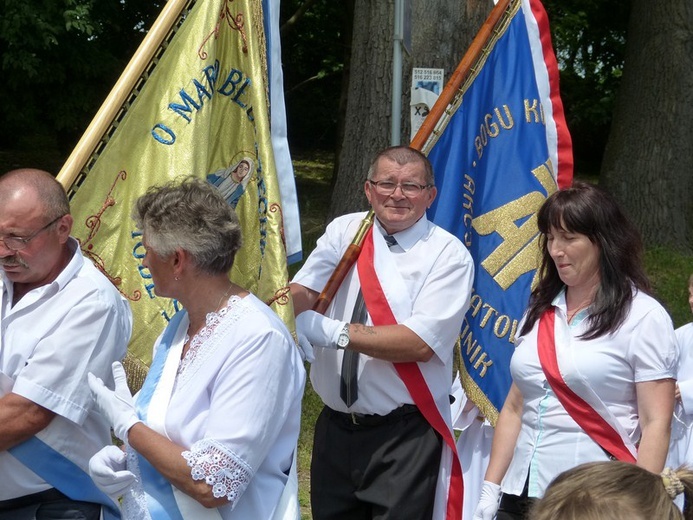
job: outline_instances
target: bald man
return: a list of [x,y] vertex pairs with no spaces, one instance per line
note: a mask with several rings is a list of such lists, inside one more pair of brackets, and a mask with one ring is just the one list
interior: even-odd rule
[[112,362],[124,358],[133,323],[129,305],[105,276],[83,257],[77,241],[70,236],[73,221],[64,189],[49,173],[32,168],[10,171],[0,178],[0,480],[0,520],[76,518],[98,519],[103,505],[106,516],[117,513],[117,506],[93,485],[87,472],[89,458],[103,446],[111,443],[110,430],[104,418],[92,410],[92,400],[86,377],[89,372],[110,380]]

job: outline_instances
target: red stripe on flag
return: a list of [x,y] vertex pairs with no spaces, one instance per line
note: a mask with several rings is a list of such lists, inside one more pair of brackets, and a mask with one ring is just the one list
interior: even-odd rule
[[[529,0],[532,12],[538,26],[542,53],[548,74],[553,117],[557,132],[557,151],[558,155],[557,176],[557,183],[560,189],[572,185],[573,173],[572,141],[565,118],[564,109],[559,90],[559,71],[556,57],[553,49],[547,14],[540,0]],[[532,39],[530,34],[530,44]]]

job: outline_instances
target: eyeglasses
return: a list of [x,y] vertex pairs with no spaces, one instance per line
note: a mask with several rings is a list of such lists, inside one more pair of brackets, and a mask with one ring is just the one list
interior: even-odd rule
[[399,186],[403,195],[407,197],[415,197],[420,195],[424,189],[428,189],[432,187],[432,184],[427,184],[423,185],[411,182],[401,183],[397,183],[390,181],[373,181],[369,179],[368,182],[374,186],[376,193],[386,196],[392,195]]
[[23,249],[27,247],[30,241],[34,239],[37,236],[59,220],[66,215],[61,215],[30,235],[26,237],[11,236],[0,238],[0,239],[4,244],[7,249],[14,251],[18,251]]

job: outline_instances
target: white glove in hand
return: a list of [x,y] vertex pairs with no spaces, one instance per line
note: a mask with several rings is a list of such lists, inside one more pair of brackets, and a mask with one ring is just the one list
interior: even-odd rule
[[298,346],[302,361],[306,361],[311,364],[315,359],[314,354],[313,347],[305,335],[297,331]]
[[338,348],[337,343],[339,336],[346,323],[326,317],[312,310],[308,310],[303,312],[296,317],[296,330],[298,336],[304,335],[312,345],[336,349]]
[[91,373],[88,374],[88,383],[94,396],[97,409],[105,416],[112,426],[116,436],[122,440],[127,440],[127,433],[134,424],[141,422],[135,411],[133,398],[127,385],[126,375],[121,362],[113,362],[112,369],[115,386],[115,391],[108,389],[104,384],[102,380]]
[[126,469],[126,455],[121,449],[114,445],[110,445],[103,448],[92,457],[89,462],[89,474],[96,485],[115,502],[127,489],[136,479],[135,475]]
[[493,520],[495,517],[499,507],[499,501],[501,493],[500,485],[484,480],[480,498],[476,509],[474,513],[473,520]]

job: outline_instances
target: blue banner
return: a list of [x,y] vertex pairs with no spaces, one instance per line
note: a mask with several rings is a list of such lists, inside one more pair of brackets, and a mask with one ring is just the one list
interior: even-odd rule
[[572,181],[572,154],[556,83],[549,85],[551,74],[557,75],[553,53],[546,59],[546,43],[539,40],[542,24],[531,11],[538,9],[545,16],[539,2],[517,0],[512,2],[483,59],[456,98],[440,136],[426,148],[435,172],[438,197],[429,211],[429,219],[461,238],[474,257],[476,270],[472,302],[460,332],[461,378],[466,393],[494,425],[511,384],[509,365],[518,324],[526,307],[540,258],[536,212],[549,194],[556,190],[558,177],[563,185]]

